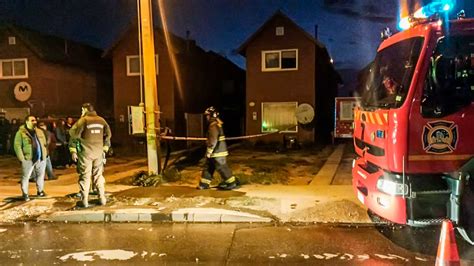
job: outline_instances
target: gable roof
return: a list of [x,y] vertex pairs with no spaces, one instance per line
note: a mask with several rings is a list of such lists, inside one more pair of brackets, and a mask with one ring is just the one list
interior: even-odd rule
[[89,69],[97,65],[98,61],[100,58],[101,50],[90,46],[58,37],[42,33],[16,25],[8,24],[2,24],[0,27],[0,31],[9,31],[18,38],[35,54],[41,59],[49,62],[70,65]]
[[248,38],[236,51],[243,56],[245,56],[245,51],[247,47],[272,21],[278,17],[282,18],[292,25],[298,30],[307,38],[314,43],[315,43],[316,46],[320,48],[325,49],[325,48],[324,44],[323,44],[308,33],[298,25],[290,18],[286,15],[280,10],[277,10],[267,21],[263,23],[263,25]]
[[244,74],[245,74],[245,72],[241,67],[237,65],[226,57],[222,55],[211,50],[210,50],[205,53],[209,56],[209,60],[214,60],[219,62],[229,67],[229,68],[233,67],[235,70]]
[[[203,52],[205,51],[196,44],[195,40],[187,40],[180,37],[169,31],[168,32],[174,49],[178,51],[175,52],[182,52],[186,50],[188,45],[190,45],[190,49],[197,49]],[[137,23],[134,22],[129,24],[126,28],[110,46],[102,53],[102,57],[110,57],[113,51],[121,42],[127,35],[131,33],[133,28],[137,27]],[[154,26],[154,34],[159,34],[164,40],[164,29],[160,27]]]

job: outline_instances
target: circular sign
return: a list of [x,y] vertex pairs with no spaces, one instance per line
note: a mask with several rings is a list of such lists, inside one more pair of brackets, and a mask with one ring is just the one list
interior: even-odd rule
[[26,101],[30,98],[32,93],[32,89],[30,84],[24,81],[23,81],[21,82],[20,82],[15,85],[14,92],[15,98],[19,101],[23,102]]
[[458,140],[458,126],[454,122],[441,120],[439,121],[435,121],[429,122],[424,126],[423,131],[422,139],[423,143],[423,149],[428,153],[441,154],[448,153],[452,153],[456,148]]
[[314,114],[315,115],[313,107],[309,104],[305,103],[301,104],[296,108],[296,115],[295,113],[298,122],[302,124],[308,124],[312,122],[314,118]]

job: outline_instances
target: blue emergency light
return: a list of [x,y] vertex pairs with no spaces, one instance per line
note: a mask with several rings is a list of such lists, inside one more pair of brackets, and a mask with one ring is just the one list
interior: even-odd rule
[[[456,3],[456,0],[433,0],[432,2],[426,5],[415,11],[412,17],[418,19],[427,18],[440,13],[447,13],[453,9]],[[404,17],[399,19],[398,28],[401,30],[405,30],[411,27],[410,17]]]

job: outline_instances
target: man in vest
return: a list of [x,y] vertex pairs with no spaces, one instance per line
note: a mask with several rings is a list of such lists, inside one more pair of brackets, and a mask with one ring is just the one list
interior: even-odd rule
[[228,154],[223,127],[222,128],[223,123],[219,118],[219,114],[214,107],[210,107],[205,110],[204,114],[209,125],[208,131],[206,157],[207,159],[205,167],[202,173],[201,179],[197,189],[209,189],[213,176],[215,170],[221,175],[223,181],[218,185],[218,189],[227,190],[231,190],[237,188],[239,185],[239,181],[232,173],[226,162],[226,158]]
[[89,103],[82,104],[82,114],[80,119],[74,124],[70,130],[70,134],[69,149],[71,153],[72,160],[77,162],[77,171],[79,175],[79,185],[83,207],[88,208],[88,199],[91,182],[98,191],[101,206],[106,204],[105,189],[105,180],[103,176],[103,159],[110,146],[111,132],[110,128],[106,121],[96,113],[93,106]]
[[45,197],[46,195],[44,191],[44,181],[46,162],[46,158],[48,154],[46,137],[42,130],[37,127],[37,121],[35,116],[29,115],[25,120],[25,124],[19,127],[19,128],[15,135],[14,144],[14,148],[16,155],[22,166],[22,172],[21,187],[23,199],[26,201],[30,201],[28,189],[30,176],[36,176],[37,197]]

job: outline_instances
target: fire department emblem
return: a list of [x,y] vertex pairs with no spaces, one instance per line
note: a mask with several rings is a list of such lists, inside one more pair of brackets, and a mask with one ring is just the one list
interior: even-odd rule
[[444,121],[434,121],[428,123],[424,126],[422,138],[423,145],[423,149],[428,153],[441,154],[448,153],[452,153],[456,149],[456,145],[458,140],[458,126],[454,122]]

